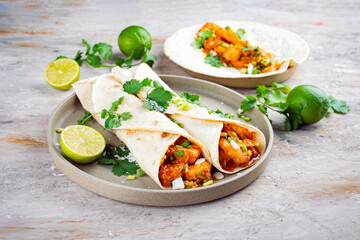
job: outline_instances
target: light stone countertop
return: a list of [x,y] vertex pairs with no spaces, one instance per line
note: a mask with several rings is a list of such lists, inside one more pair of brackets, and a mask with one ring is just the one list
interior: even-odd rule
[[[279,1],[265,0],[248,3],[240,1],[110,1],[0,1],[0,229],[0,239],[183,239],[360,239],[360,155],[359,127],[360,99],[360,2],[355,0],[343,1]],[[347,101],[352,110],[346,115],[334,114],[318,123],[302,127],[297,131],[288,132],[275,128],[275,139],[271,158],[263,174],[245,189],[222,199],[203,204],[181,207],[150,207],[128,204],[104,198],[82,188],[70,180],[59,171],[50,156],[47,145],[46,132],[47,122],[55,107],[74,91],[58,91],[46,83],[43,76],[46,66],[59,55],[73,56],[81,46],[82,37],[92,43],[109,40],[117,52],[117,37],[121,30],[130,25],[144,26],[153,36],[153,47],[151,52],[158,57],[153,69],[160,74],[188,75],[166,57],[162,51],[164,39],[180,28],[204,22],[211,19],[224,19],[254,21],[276,26],[295,32],[308,42],[311,52],[309,57],[285,83],[292,87],[302,84],[315,84],[334,97]],[[108,69],[90,67],[85,64],[81,69],[81,79],[108,72]],[[235,89],[242,94],[256,94],[253,89]]]

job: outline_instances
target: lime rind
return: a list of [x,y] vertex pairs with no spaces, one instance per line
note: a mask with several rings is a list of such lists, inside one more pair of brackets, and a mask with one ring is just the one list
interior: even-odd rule
[[72,125],[65,128],[62,132],[60,138],[60,144],[64,154],[68,157],[75,162],[80,163],[88,163],[93,161],[101,155],[105,148],[106,143],[104,137],[96,130],[90,127],[82,125]]

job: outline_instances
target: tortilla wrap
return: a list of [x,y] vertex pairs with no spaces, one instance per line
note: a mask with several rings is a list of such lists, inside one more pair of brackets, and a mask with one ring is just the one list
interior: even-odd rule
[[[162,163],[164,155],[170,146],[181,136],[187,138],[190,142],[200,146],[205,159],[210,162],[209,154],[205,147],[197,140],[192,137],[183,129],[174,123],[161,113],[147,110],[142,102],[138,98],[123,91],[122,85],[115,81],[111,74],[105,74],[98,77],[80,81],[72,85],[84,109],[93,114],[99,113],[104,109],[110,109],[113,102],[117,100],[121,97],[125,97],[116,112],[120,114],[124,112],[129,112],[133,117],[125,121],[121,121],[122,126],[111,130],[129,149],[139,165],[158,185],[160,188],[164,189],[159,179],[159,168]],[[105,126],[105,119],[101,118],[100,113],[92,116],[101,126]]]
[[279,62],[285,61],[278,71],[256,74],[243,74],[238,70],[234,68],[225,66],[217,68],[205,63],[204,60],[206,56],[201,49],[197,49],[191,46],[191,42],[195,41],[196,34],[203,24],[196,25],[179,30],[165,40],[164,47],[164,53],[168,58],[181,67],[196,73],[222,78],[256,78],[279,74],[286,71],[290,65],[300,64],[305,61],[309,54],[309,49],[308,45],[301,37],[294,33],[280,28],[253,22],[227,21],[210,21],[224,28],[228,26],[235,31],[240,28],[246,31],[245,38],[252,46],[258,46],[264,50],[274,55]]
[[[254,140],[260,143],[258,150],[262,156],[266,147],[266,141],[262,132],[255,127],[248,124],[229,119],[223,118],[216,114],[209,114],[208,109],[199,107],[197,105],[189,104],[193,106],[190,110],[184,111],[179,109],[176,104],[170,102],[165,114],[169,117],[174,119],[178,122],[182,124],[184,129],[197,139],[209,150],[212,164],[220,171],[229,174],[237,172],[250,166],[243,167],[239,167],[231,171],[227,171],[220,165],[219,156],[219,145],[220,135],[223,128],[224,124],[228,124],[243,127],[249,130],[254,136]],[[187,101],[182,98],[165,83],[161,79],[147,64],[142,64],[137,67],[129,69],[122,69],[118,67],[113,68],[112,72],[114,76],[119,82],[123,84],[127,81],[134,79],[141,81],[146,78],[158,81],[165,89],[170,91],[175,95],[172,100]],[[151,89],[151,87],[143,87],[136,95],[142,100],[146,99],[147,94]]]

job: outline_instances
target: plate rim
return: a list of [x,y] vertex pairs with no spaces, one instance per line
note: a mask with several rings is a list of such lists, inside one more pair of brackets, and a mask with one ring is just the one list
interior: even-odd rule
[[[68,167],[85,178],[91,179],[100,184],[111,185],[116,188],[136,192],[163,195],[173,194],[180,195],[186,193],[200,193],[206,191],[213,190],[222,186],[236,181],[264,165],[263,168],[265,168],[267,164],[267,160],[270,158],[270,154],[273,146],[274,136],[272,127],[268,119],[264,118],[266,121],[266,125],[269,130],[269,137],[266,149],[261,159],[253,166],[240,172],[246,171],[243,176],[239,175],[229,179],[225,179],[219,183],[204,187],[192,189],[173,190],[171,189],[149,189],[132,187],[116,183],[96,177],[80,169],[63,157],[56,147],[52,139],[51,131],[53,131],[52,127],[55,120],[54,118],[57,112],[61,109],[63,105],[75,98],[77,98],[75,93],[72,94],[60,102],[50,116],[47,127],[47,138],[48,146],[52,159],[60,170],[67,177],[78,185],[96,194],[112,199],[123,202],[153,206],[171,206],[190,205],[210,201],[224,197],[240,190],[255,180],[263,171],[263,170],[252,180],[244,186],[232,192],[225,194],[225,195],[204,201],[180,204],[172,204],[168,205],[160,204],[145,204],[132,201],[119,200],[102,194],[89,189],[73,179],[73,176],[70,177],[57,160],[62,160],[66,165]],[[166,82],[166,78],[182,78],[191,81],[199,82],[203,84],[209,84],[214,86],[212,87],[219,87],[245,98],[243,95],[233,90],[218,84],[195,78],[177,75],[160,74],[159,76]],[[58,158],[56,161],[55,158]]]

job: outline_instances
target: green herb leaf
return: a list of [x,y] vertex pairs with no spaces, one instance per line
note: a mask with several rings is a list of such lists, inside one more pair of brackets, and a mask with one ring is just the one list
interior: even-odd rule
[[134,79],[133,79],[129,81],[128,81],[123,84],[123,87],[124,91],[130,94],[134,94],[138,92],[143,86],[142,85],[138,80]]
[[117,100],[112,103],[112,106],[109,111],[116,111],[118,107],[122,102],[124,99],[123,95],[122,97],[121,97]]
[[105,125],[104,129],[112,129],[117,128],[121,126],[121,124],[120,120],[118,116],[114,114],[109,114],[108,118],[105,121]]
[[200,107],[208,108],[203,103],[199,102],[200,98],[198,95],[192,95],[186,92],[183,92],[181,95],[181,97],[185,98],[187,101]]
[[141,85],[143,87],[151,86],[151,83],[154,81],[152,79],[146,78],[142,80]]
[[157,59],[155,55],[151,54],[149,50],[147,49],[146,48],[145,53],[143,57],[143,60],[140,62],[145,63],[151,67],[152,67],[155,62]]
[[269,90],[266,86],[262,85],[258,85],[260,86],[257,86],[256,91],[257,94],[257,98],[261,98],[265,96],[269,91]]
[[108,114],[108,110],[104,109],[103,109],[101,113],[101,118],[104,119],[107,115]]
[[132,114],[131,116],[130,112],[124,112],[120,114],[119,115],[123,121],[124,121],[128,120],[132,118]]
[[187,139],[186,138],[182,144],[183,147],[188,148],[191,143],[189,143],[191,142]]
[[127,159],[123,159],[125,160],[117,160],[117,164],[114,165],[112,171],[115,175],[119,176],[126,175],[132,175],[136,174],[138,168],[136,163],[135,162],[131,162]]
[[84,125],[86,122],[91,120],[91,118],[92,114],[89,112],[85,110],[84,112],[85,116],[81,119],[80,119],[77,121],[78,125]]
[[236,32],[236,33],[239,37],[240,39],[244,39],[244,34],[247,32],[243,29],[239,28]]
[[135,52],[135,50],[134,50],[131,55],[127,56],[129,57],[125,59],[124,62],[125,65],[130,68],[132,65],[133,56]]
[[101,67],[102,65],[101,58],[98,56],[93,54],[89,54],[86,59],[89,65],[93,66],[94,67]]
[[117,164],[117,160],[116,160],[112,158],[101,157],[103,158],[99,158],[98,161],[99,164],[108,165],[115,165]]
[[214,31],[206,29],[205,30],[198,32],[198,37],[190,44],[195,48],[202,48],[204,42],[207,38],[212,36],[214,35]]
[[172,98],[172,94],[170,91],[166,90],[162,87],[158,87],[151,91],[149,95],[148,93],[145,103],[145,107],[151,110],[155,110],[157,111],[164,112],[168,106],[169,104],[169,102]]
[[123,63],[124,65],[125,59],[121,58],[116,58],[115,61],[115,65],[120,66],[118,67],[122,67]]
[[78,63],[79,66],[82,66],[83,60],[81,59],[82,57],[82,52],[80,51],[78,51],[75,56],[74,60]]
[[219,59],[217,56],[212,56],[212,54],[210,53],[206,56],[205,61],[205,63],[209,64],[215,67],[219,67],[223,66],[223,64]]
[[113,54],[112,50],[112,46],[110,44],[104,43],[98,43],[93,46],[93,51],[94,53],[98,52],[103,59],[111,58]]
[[255,106],[256,102],[256,98],[250,95],[247,95],[245,100],[242,101],[240,108],[244,111],[250,110],[251,109]]
[[287,95],[290,91],[290,87],[286,85],[280,84],[276,82],[272,82],[271,85],[273,87],[272,90],[276,91],[280,91],[285,94]]
[[89,55],[91,48],[90,44],[84,39],[82,39],[82,44],[84,44],[87,48],[85,55]]
[[345,101],[335,99],[334,97],[330,96],[329,95],[330,108],[328,109],[331,109],[337,113],[345,114],[346,113],[350,111],[350,107],[347,105]]
[[180,151],[176,151],[176,155],[179,157],[183,156],[184,154],[184,153],[181,149]]

